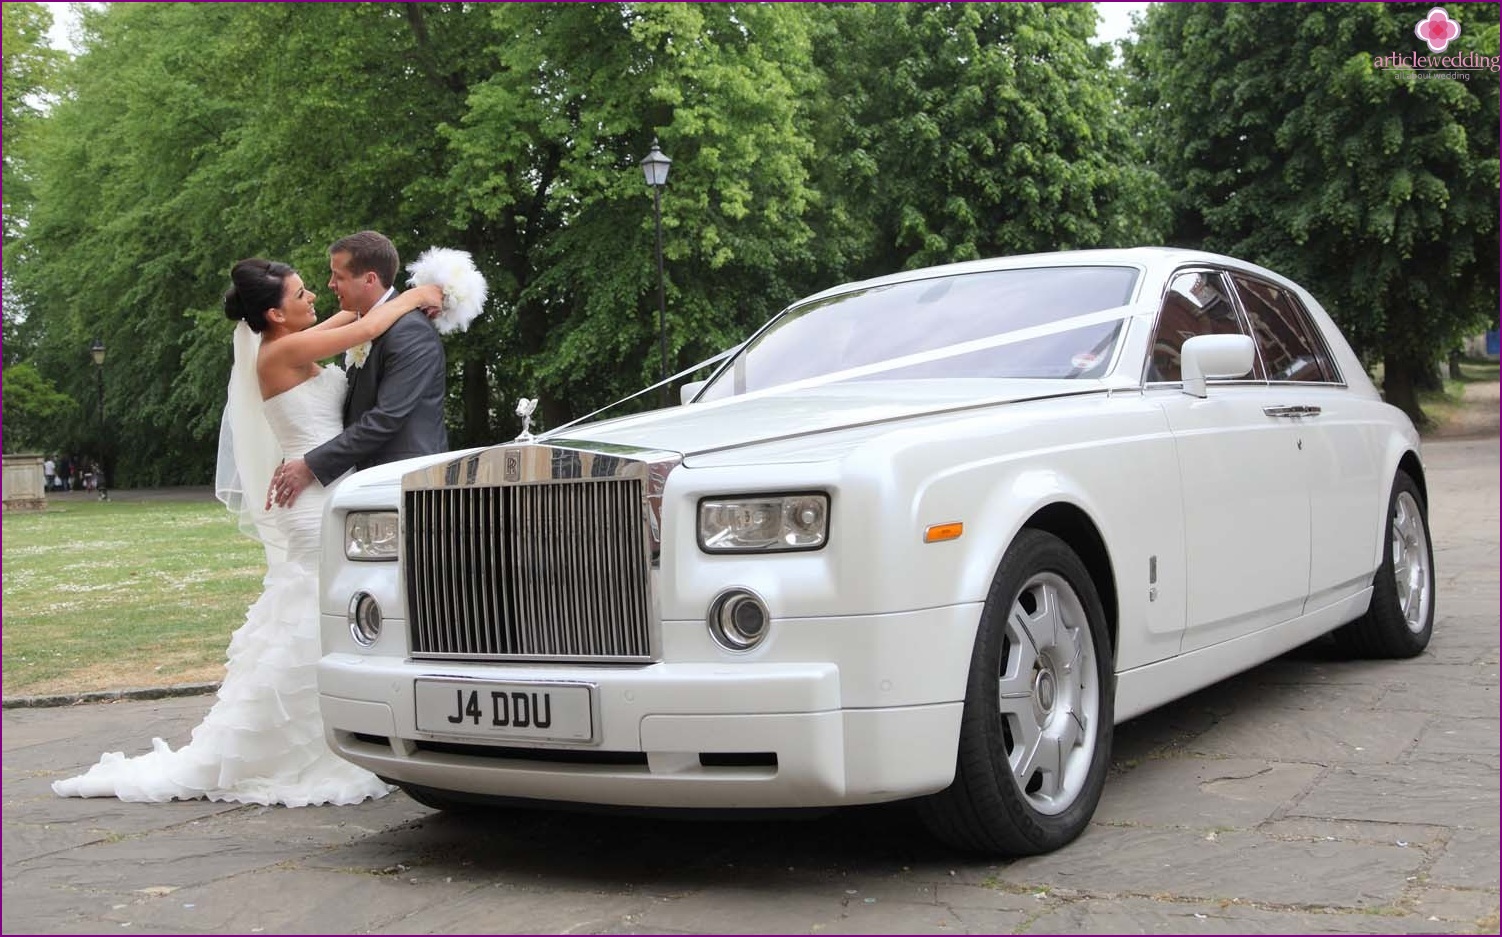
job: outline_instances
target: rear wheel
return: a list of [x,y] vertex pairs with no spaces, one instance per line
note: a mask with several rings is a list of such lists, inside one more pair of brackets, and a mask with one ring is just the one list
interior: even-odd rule
[[1081,835],[1093,814],[1104,786],[1113,732],[1114,672],[1106,621],[1098,593],[1084,565],[1063,540],[1042,531],[1023,530],[1000,564],[980,619],[967,687],[954,781],[948,789],[919,801],[919,813],[935,836],[960,849],[993,855],[1024,856],[1055,850]]
[[1345,653],[1372,658],[1406,658],[1416,656],[1424,650],[1432,636],[1435,592],[1435,573],[1424,498],[1418,486],[1406,472],[1398,471],[1388,505],[1383,560],[1374,579],[1371,603],[1365,615],[1333,632],[1337,644]]

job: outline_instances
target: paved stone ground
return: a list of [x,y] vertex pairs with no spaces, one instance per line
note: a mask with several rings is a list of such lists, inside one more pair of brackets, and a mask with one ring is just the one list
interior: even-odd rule
[[115,747],[141,748],[153,734],[181,742],[209,704],[207,696],[4,711],[4,933],[1138,933],[1497,933],[1499,899],[1498,440],[1484,440],[1434,443],[1427,448],[1440,591],[1435,641],[1423,656],[1406,662],[1346,662],[1313,645],[1118,728],[1113,775],[1092,826],[1078,842],[1053,855],[1010,863],[964,860],[933,846],[900,808],[866,808],[801,822],[674,822],[548,813],[435,814],[400,795],[356,807],[289,810],[200,803],[143,805],[56,799],[46,785]]

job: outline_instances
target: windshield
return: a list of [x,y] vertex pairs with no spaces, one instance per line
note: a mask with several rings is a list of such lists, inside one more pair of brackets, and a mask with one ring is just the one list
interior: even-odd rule
[[1139,273],[1135,268],[1072,266],[1018,269],[952,275],[851,291],[794,307],[779,317],[708,384],[699,400],[736,395],[826,375],[835,380],[881,380],[970,377],[1067,379],[1099,376],[1108,367],[1125,315],[1108,312],[1128,304]]

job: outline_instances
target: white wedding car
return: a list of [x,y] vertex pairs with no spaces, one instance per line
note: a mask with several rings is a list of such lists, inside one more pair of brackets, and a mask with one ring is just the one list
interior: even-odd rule
[[938,837],[965,850],[1017,856],[1061,847],[1086,827],[1105,783],[1114,725],[1330,632],[1351,652],[1392,658],[1418,655],[1430,638],[1436,594],[1419,439],[1406,416],[1384,403],[1329,317],[1309,293],[1267,269],[1215,254],[1148,248],[1023,256],[916,270],[827,290],[779,313],[703,382],[684,388],[685,405],[366,471],[345,480],[330,498],[322,579],[321,709],[332,749],[434,807],[543,802],[666,808],[821,807],[911,799]]

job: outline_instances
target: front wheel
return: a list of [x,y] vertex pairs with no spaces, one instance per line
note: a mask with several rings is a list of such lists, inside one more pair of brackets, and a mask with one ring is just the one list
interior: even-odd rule
[[1023,856],[1052,851],[1074,840],[1086,828],[1103,791],[1114,727],[1114,669],[1107,625],[1099,596],[1086,568],[1069,546],[1052,534],[1027,528],[1018,535],[999,566],[980,619],[967,686],[954,781],[948,789],[919,801],[919,812],[932,833],[955,848],[992,855]]
[[1418,655],[1427,647],[1433,631],[1435,584],[1435,572],[1424,497],[1418,486],[1406,472],[1399,471],[1395,477],[1387,511],[1383,559],[1374,579],[1371,603],[1365,615],[1333,632],[1338,645],[1345,653],[1372,658],[1408,658]]

